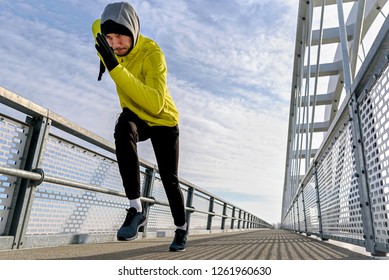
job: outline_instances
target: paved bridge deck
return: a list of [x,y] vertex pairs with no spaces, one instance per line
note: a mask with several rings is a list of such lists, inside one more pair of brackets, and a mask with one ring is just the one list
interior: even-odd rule
[[273,230],[258,230],[189,236],[188,247],[185,252],[168,252],[172,237],[139,239],[129,242],[112,242],[95,244],[69,245],[51,248],[43,248],[8,250],[0,251],[0,260],[7,260],[120,260],[176,260],[293,260],[369,260],[374,259],[367,254],[335,245],[335,244],[285,230],[277,229]]

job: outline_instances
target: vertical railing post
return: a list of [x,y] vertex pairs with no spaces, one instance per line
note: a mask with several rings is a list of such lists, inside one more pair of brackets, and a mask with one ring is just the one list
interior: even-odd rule
[[296,212],[297,220],[297,232],[301,233],[299,232],[301,232],[300,225],[300,221],[299,202],[298,197],[297,195],[296,202],[296,210],[297,214]]
[[295,205],[296,201],[294,200],[293,200],[291,209],[292,213],[293,223],[293,231],[296,231],[296,220]]
[[367,251],[376,256],[386,256],[386,252],[381,252],[376,249],[373,217],[370,198],[368,181],[366,172],[367,168],[365,160],[362,133],[359,117],[358,106],[355,95],[353,95],[349,104],[349,112],[351,120],[352,128],[353,149],[355,161],[356,172],[355,176],[358,182],[358,188],[360,199],[360,203],[364,234],[366,251]]
[[318,176],[317,168],[317,164],[318,163],[314,162],[314,171],[315,181],[316,199],[317,210],[319,226],[319,237],[322,239],[320,240],[326,241],[329,239],[325,238],[324,237],[323,232],[322,217],[320,199],[320,192]]
[[231,226],[232,231],[234,228],[235,221],[236,217],[235,212],[236,210],[235,205],[232,209],[232,213]]
[[227,217],[226,219],[227,211],[227,203],[223,203],[223,207],[222,216],[223,214],[221,225],[221,230],[225,230],[225,224]]
[[[193,187],[189,187],[187,193],[186,207],[191,208],[193,208],[194,190],[194,188]],[[193,212],[194,211],[186,210],[186,216],[187,228],[190,229],[191,215]]]
[[309,236],[310,234],[308,233],[307,222],[306,211],[307,213],[306,209],[305,200],[304,192],[304,188],[303,187],[301,192],[302,198],[302,203],[304,219],[304,232]]
[[244,212],[243,215],[243,223],[242,228],[245,229],[246,229],[246,223],[247,225],[246,218],[246,214],[248,213]]
[[242,210],[240,208],[239,210],[238,220],[238,224],[237,228],[240,229],[241,229],[241,228],[242,220],[241,222],[242,216],[241,218],[242,214]]
[[214,213],[214,197],[210,197],[209,203],[209,207],[208,212],[211,214],[208,214],[207,227],[206,229],[211,231],[212,229],[212,224],[214,215],[211,213]]
[[[15,237],[13,245],[13,248],[22,248],[25,244],[26,233],[32,206],[32,202],[34,198],[35,186],[29,179],[22,179],[20,182],[20,187],[17,194],[15,206],[13,211],[12,220],[10,226],[10,234]],[[26,145],[26,149],[23,156],[25,159],[24,169],[27,171],[31,171],[40,167],[45,143],[48,137],[50,122],[45,118],[32,118],[28,117],[26,121],[32,128],[28,137],[28,142]]]
[[[156,173],[156,168],[155,166],[151,168],[147,168],[145,171],[146,176],[144,181],[144,185],[143,192],[142,196],[146,198],[152,198],[153,189]],[[151,204],[147,202],[143,202],[145,203],[142,203],[143,212],[147,219],[149,219],[150,214]],[[148,223],[140,230],[143,231],[142,237],[145,238],[147,237],[147,227]]]

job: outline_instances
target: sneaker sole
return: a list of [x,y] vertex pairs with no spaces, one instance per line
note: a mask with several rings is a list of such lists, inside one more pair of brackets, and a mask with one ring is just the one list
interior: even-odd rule
[[138,232],[140,227],[145,226],[147,223],[147,219],[144,220],[146,221],[144,221],[140,224],[139,224],[137,228],[136,235],[132,237],[125,237],[117,236],[117,240],[120,241],[130,241],[135,240],[138,236]]
[[186,249],[179,250],[175,250],[169,249],[170,252],[184,252],[185,250]]
[[186,248],[180,249],[175,249],[169,248],[169,251],[172,252],[182,252],[186,250]]

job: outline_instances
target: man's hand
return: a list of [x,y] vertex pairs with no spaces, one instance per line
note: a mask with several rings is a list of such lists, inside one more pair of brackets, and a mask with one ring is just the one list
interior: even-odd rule
[[118,64],[116,57],[115,57],[113,49],[110,47],[104,35],[98,33],[96,38],[97,44],[95,44],[95,46],[97,50],[103,59],[107,69],[110,71],[115,68]]

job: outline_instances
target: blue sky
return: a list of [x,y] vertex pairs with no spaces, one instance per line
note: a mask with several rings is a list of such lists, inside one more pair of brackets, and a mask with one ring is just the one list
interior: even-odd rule
[[[135,0],[130,2],[139,14],[142,34],[155,40],[161,47],[165,54],[168,66],[168,83],[170,92],[180,112],[181,151],[179,176],[186,180],[235,204],[271,223],[280,221],[285,158],[290,89],[292,74],[295,30],[298,6],[298,0],[202,0],[148,1]],[[99,18],[104,8],[110,1],[94,0],[20,1],[0,0],[0,29],[2,36],[0,47],[0,85],[52,111],[109,140],[113,140],[113,126],[120,109],[113,82],[107,74],[98,82],[98,61],[91,32],[91,25],[95,18]],[[140,157],[155,162],[151,146],[148,141],[139,145]]]

